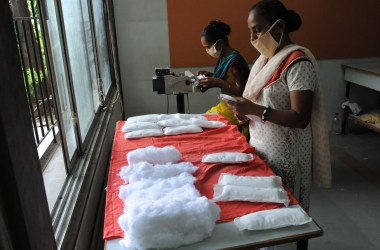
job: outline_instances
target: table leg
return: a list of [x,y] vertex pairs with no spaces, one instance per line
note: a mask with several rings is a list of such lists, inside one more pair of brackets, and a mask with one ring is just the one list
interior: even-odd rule
[[346,88],[345,97],[347,101],[349,99],[350,85],[352,85],[348,82],[346,82]]
[[308,240],[300,240],[302,241],[297,241],[297,250],[307,250],[308,248]]
[[341,133],[344,134],[345,134],[347,122],[348,118],[349,112],[350,111],[348,107],[345,107],[343,111],[343,116],[342,120]]
[[[341,133],[344,134],[345,134],[345,133],[347,122],[349,112],[349,108],[347,107],[345,107],[343,113],[341,128]],[[347,101],[349,100],[350,84],[351,83],[346,83],[346,87],[345,100]]]
[[185,113],[185,109],[184,94],[182,93],[178,94],[176,94],[177,108],[177,113]]

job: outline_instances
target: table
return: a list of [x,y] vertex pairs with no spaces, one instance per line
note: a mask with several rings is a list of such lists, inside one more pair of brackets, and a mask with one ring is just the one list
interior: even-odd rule
[[[179,250],[203,250],[224,249],[228,249],[251,250],[256,248],[272,246],[292,242],[298,241],[297,249],[300,250],[307,249],[307,239],[323,236],[323,231],[317,223],[313,220],[312,222],[301,226],[296,226],[270,230],[252,231],[247,230],[240,232],[234,224],[233,222],[219,223],[217,224],[211,237],[201,242],[177,248]],[[125,250],[119,243],[120,239],[115,239],[106,241],[105,250]]]
[[[268,165],[256,154],[253,161],[245,163],[233,164],[210,164],[199,162],[203,155],[219,150],[250,153],[254,153],[254,149],[246,142],[244,137],[239,132],[236,126],[229,125],[218,129],[205,129],[202,133],[154,138],[147,138],[126,141],[121,131],[122,122],[118,122],[115,134],[108,179],[104,237],[106,241],[106,249],[111,250],[124,249],[118,244],[123,234],[115,221],[122,212],[123,204],[117,197],[118,193],[118,186],[123,184],[118,174],[121,167],[126,164],[125,154],[133,149],[153,145],[159,146],[174,145],[182,152],[182,161],[189,161],[200,168],[196,173],[198,188],[202,194],[209,198],[213,195],[213,185],[217,182],[220,173],[227,172],[232,174],[270,176],[274,174]],[[180,250],[193,249],[250,249],[267,246],[271,246],[289,242],[298,242],[298,249],[307,249],[307,239],[321,236],[323,231],[314,220],[306,225],[272,230],[239,232],[231,220],[238,216],[257,211],[282,207],[283,205],[268,203],[230,202],[223,202],[218,204],[221,209],[221,215],[224,219],[217,224],[212,237],[201,242],[179,248]],[[207,115],[209,120],[227,121],[224,117],[217,115]],[[289,193],[289,197],[292,205],[298,204],[293,195]]]
[[[380,62],[376,62],[372,63],[348,64],[342,64],[344,71],[344,79],[346,83],[346,90],[345,97],[347,101],[349,98],[350,88],[351,84],[355,84],[375,91],[380,92]],[[359,124],[379,133],[380,133],[380,128],[371,124],[362,122],[360,119],[353,115],[349,114],[349,107],[345,107],[343,115],[342,128],[342,133],[345,133],[347,122],[348,119],[352,119]]]

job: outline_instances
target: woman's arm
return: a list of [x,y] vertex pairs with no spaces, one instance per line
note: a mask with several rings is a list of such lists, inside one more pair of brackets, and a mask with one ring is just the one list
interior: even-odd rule
[[[283,126],[294,128],[305,128],[310,123],[313,100],[313,91],[317,82],[317,76],[314,68],[311,62],[307,61],[300,61],[290,66],[287,71],[285,81],[289,90],[290,106],[290,110],[277,110],[269,108],[269,109],[266,115],[267,121]],[[265,107],[256,104],[244,98],[235,98],[239,101],[236,103],[230,103],[232,109],[233,109],[239,114],[244,115],[253,114],[257,116],[262,117]],[[272,98],[276,98],[275,93],[272,93]],[[266,103],[271,103],[269,98]]]
[[245,61],[244,62],[238,61],[232,63],[230,69],[229,67],[229,71],[233,76],[235,80],[236,88],[235,92],[237,92],[241,94],[236,94],[236,96],[242,96],[243,93],[249,76],[249,68]]
[[201,80],[200,83],[203,87],[207,88],[218,87],[230,93],[235,96],[242,96],[248,77],[249,73],[249,71],[244,69],[239,63],[237,63],[233,62],[229,67],[228,71],[233,77],[235,81],[235,84],[230,84],[226,81],[222,79],[213,77],[205,77],[207,78]]
[[[267,115],[267,121],[283,126],[293,128],[306,128],[310,121],[312,108],[313,98],[313,91],[309,90],[302,90],[300,91],[291,91],[290,94],[291,108],[288,110],[281,110],[269,109]],[[265,107],[254,103],[244,98],[236,98],[237,102],[226,101],[228,105],[238,116],[243,116],[252,114],[261,117],[264,111]]]

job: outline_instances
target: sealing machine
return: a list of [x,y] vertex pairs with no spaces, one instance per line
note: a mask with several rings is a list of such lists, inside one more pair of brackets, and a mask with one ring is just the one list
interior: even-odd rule
[[181,94],[192,93],[200,91],[198,86],[198,82],[200,78],[194,75],[190,71],[186,71],[183,73],[178,73],[170,72],[170,68],[156,68],[155,71],[156,76],[153,77],[153,91],[157,91],[158,94]]
[[155,75],[152,79],[153,83],[153,91],[155,91],[159,94],[176,95],[177,101],[177,113],[184,113],[185,108],[184,107],[184,94],[199,92],[200,90],[199,84],[199,80],[202,79],[202,76],[197,76],[193,75],[190,71],[186,71],[182,73],[175,73],[170,71],[170,68],[155,68]]

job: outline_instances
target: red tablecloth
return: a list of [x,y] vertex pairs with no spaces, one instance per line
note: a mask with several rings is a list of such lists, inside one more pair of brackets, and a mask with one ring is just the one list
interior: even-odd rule
[[[201,162],[202,156],[206,154],[230,151],[235,152],[254,153],[254,148],[247,143],[245,139],[234,125],[229,125],[221,128],[213,129],[205,129],[201,133],[172,136],[153,137],[136,139],[124,139],[124,133],[120,130],[125,122],[121,121],[117,123],[112,150],[108,180],[107,189],[104,229],[104,239],[107,240],[124,237],[124,233],[117,223],[118,217],[122,214],[123,208],[123,202],[118,197],[119,187],[124,184],[122,179],[118,175],[120,171],[121,167],[128,165],[126,158],[127,153],[138,148],[142,148],[152,145],[159,147],[171,145],[176,147],[182,153],[181,161],[189,161],[200,168],[194,174],[197,179],[196,186],[201,194],[209,198],[213,198],[213,185],[216,184],[221,173],[230,173],[235,175],[256,176],[271,176],[275,175],[265,162],[256,155],[253,161],[239,164],[209,164]],[[233,201],[235,202],[219,202],[217,203],[221,209],[221,219],[217,222],[225,222],[252,212],[282,207],[284,205],[272,203],[258,203]],[[228,123],[224,117],[217,115],[207,115],[209,120],[219,120]],[[290,205],[297,204],[297,200],[289,192]]]

